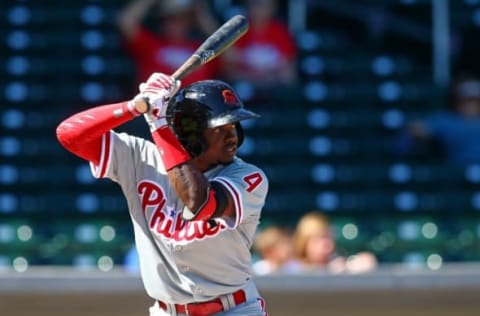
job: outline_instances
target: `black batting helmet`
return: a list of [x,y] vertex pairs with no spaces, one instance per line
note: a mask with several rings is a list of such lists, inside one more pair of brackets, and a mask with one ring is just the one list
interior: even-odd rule
[[169,102],[166,113],[167,117],[167,121],[179,140],[188,152],[194,157],[198,156],[207,149],[207,143],[203,136],[203,131],[207,128],[212,128],[232,123],[236,123],[239,147],[243,141],[243,131],[239,122],[242,120],[259,117],[259,115],[251,111],[245,109],[243,104],[231,86],[223,81],[215,80],[205,80],[193,83],[180,90]]

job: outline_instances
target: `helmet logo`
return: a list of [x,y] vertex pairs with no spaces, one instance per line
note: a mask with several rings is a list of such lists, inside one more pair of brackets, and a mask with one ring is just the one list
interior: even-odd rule
[[233,91],[229,90],[230,89],[226,89],[222,91],[222,93],[224,100],[225,103],[228,104],[235,106],[240,106],[239,102]]

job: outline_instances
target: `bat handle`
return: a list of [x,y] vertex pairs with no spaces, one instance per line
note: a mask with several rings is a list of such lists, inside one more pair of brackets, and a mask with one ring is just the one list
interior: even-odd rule
[[147,98],[137,98],[134,102],[135,110],[140,113],[147,113],[150,108],[150,104]]
[[[171,75],[175,80],[180,80],[197,68],[198,66],[202,64],[202,59],[198,54],[194,54]],[[147,98],[138,98],[135,102],[135,109],[140,113],[146,113],[150,109],[150,105]]]
[[180,80],[184,78],[185,76],[189,74],[199,66],[203,63],[201,57],[197,54],[192,54],[186,62],[179,67],[171,76],[176,80]]

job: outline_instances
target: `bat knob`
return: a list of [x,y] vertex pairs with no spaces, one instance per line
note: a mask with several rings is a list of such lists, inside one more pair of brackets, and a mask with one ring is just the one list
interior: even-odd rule
[[148,112],[150,108],[150,106],[148,98],[143,97],[141,98],[136,98],[134,101],[135,110],[138,112],[143,114],[144,113]]

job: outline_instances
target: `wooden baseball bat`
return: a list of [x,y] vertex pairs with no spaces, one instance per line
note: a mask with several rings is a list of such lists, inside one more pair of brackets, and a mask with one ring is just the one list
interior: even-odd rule
[[[207,38],[189,58],[171,75],[177,80],[180,80],[202,65],[207,63],[218,56],[245,34],[248,29],[248,21],[244,15],[235,15],[226,22]],[[144,113],[148,111],[149,107],[147,100],[138,99],[135,104],[136,110],[141,113]]]

